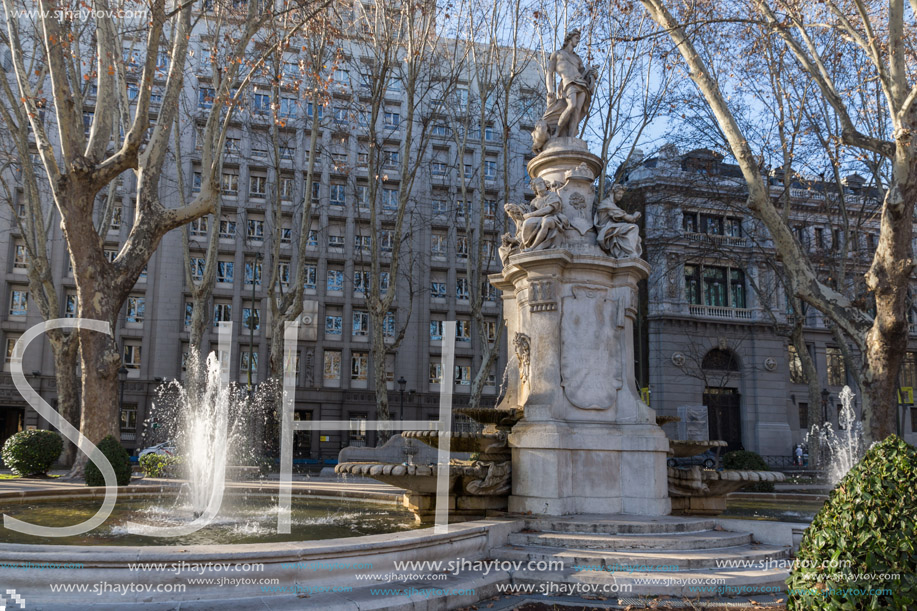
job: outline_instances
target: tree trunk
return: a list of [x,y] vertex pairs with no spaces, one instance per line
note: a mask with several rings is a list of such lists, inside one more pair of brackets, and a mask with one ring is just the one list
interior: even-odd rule
[[[372,324],[372,354],[374,358],[372,369],[374,382],[378,420],[388,421],[392,419],[390,414],[385,361],[387,354],[387,348],[385,344],[383,324]],[[382,446],[391,436],[391,432],[386,430],[379,430],[377,437],[377,445]],[[399,417],[403,419],[403,414]]]
[[[80,427],[80,390],[76,370],[79,354],[79,344],[75,335],[60,342],[53,350],[57,396],[57,409],[64,419],[76,428]],[[65,438],[61,461],[66,467],[71,467],[76,459],[77,450],[75,445]]]

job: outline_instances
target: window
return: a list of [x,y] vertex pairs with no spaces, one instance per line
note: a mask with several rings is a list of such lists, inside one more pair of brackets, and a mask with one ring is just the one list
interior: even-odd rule
[[357,155],[357,167],[362,168],[367,168],[369,159],[368,153],[363,152],[359,152]]
[[456,326],[456,341],[461,342],[471,342],[471,337],[470,320],[458,320]]
[[330,194],[329,196],[331,205],[342,206],[346,205],[345,190],[345,185],[341,184],[330,184]]
[[340,125],[347,125],[349,118],[347,109],[342,107],[334,107],[333,112],[333,120],[335,124]]
[[456,280],[456,298],[459,300],[469,300],[469,286],[468,281],[466,277],[458,277]]
[[317,283],[317,268],[313,265],[307,265],[305,271],[305,275],[304,288],[308,290],[315,290]]
[[278,117],[291,118],[296,117],[296,101],[294,98],[282,97],[281,96],[278,111]]
[[431,131],[431,135],[436,136],[447,137],[451,135],[451,129],[445,124],[441,123],[437,123],[432,126]]
[[311,194],[311,202],[314,204],[320,204],[320,183],[316,182],[313,182],[311,188],[312,193]]
[[352,335],[355,337],[364,337],[368,336],[369,328],[369,315],[367,312],[357,311],[353,311],[352,328]]
[[719,216],[700,214],[701,228],[701,232],[704,233],[718,235],[723,235],[723,217]]
[[725,235],[732,237],[742,237],[742,221],[738,218],[729,217],[725,219]]
[[445,282],[431,282],[431,297],[440,299],[445,298],[447,294]]
[[189,223],[189,232],[192,237],[206,237],[208,232],[209,222],[209,217],[201,217],[194,220]]
[[485,321],[484,326],[485,334],[488,342],[492,343],[496,341],[497,335],[497,323],[494,321]]
[[201,189],[202,181],[202,176],[201,172],[193,172],[192,177],[191,189],[192,193],[199,193]]
[[367,186],[363,185],[356,185],[356,198],[357,204],[361,207],[366,208],[368,205],[368,195],[369,191]]
[[119,251],[112,249],[105,249],[103,252],[104,256],[109,263],[113,263],[117,257]]
[[484,130],[484,135],[485,141],[490,142],[494,142],[497,140],[496,133],[495,129],[491,126],[487,126]]
[[473,165],[471,164],[466,164],[468,163],[464,164],[464,171],[463,175],[465,179],[469,179],[473,178],[474,174]]
[[354,247],[355,251],[365,254],[369,254],[371,251],[371,236],[357,234],[359,235],[355,235],[354,242]]
[[446,163],[440,162],[432,162],[431,167],[431,174],[434,176],[445,176],[447,172],[447,167]]
[[809,430],[809,425],[808,410],[809,404],[807,403],[800,402],[798,406],[799,428],[803,430]]
[[296,151],[295,147],[287,146],[279,146],[279,155],[281,160],[293,161],[295,159]]
[[390,128],[398,128],[400,124],[400,114],[396,112],[392,112],[386,111],[384,114],[384,123],[385,127]]
[[351,360],[351,380],[355,381],[366,382],[368,375],[368,353],[364,352],[353,352]]
[[5,369],[8,370],[11,363],[14,351],[15,346],[20,336],[10,336],[7,334],[6,342],[5,359]]
[[123,350],[123,366],[129,370],[139,370],[141,363],[141,347],[139,344],[129,343],[125,343]]
[[379,288],[382,293],[386,293],[389,288],[389,272],[381,271],[379,278]]
[[215,97],[215,91],[213,88],[201,87],[199,90],[199,108],[204,109],[208,109],[212,108]]
[[815,234],[815,241],[817,249],[825,249],[824,229],[820,227],[816,227],[814,230]]
[[698,233],[697,214],[694,212],[685,212],[683,215],[683,228],[686,233]]
[[333,351],[325,350],[323,356],[323,378],[325,386],[336,386],[340,385],[341,351]]
[[796,349],[795,345],[791,344],[788,347],[788,363],[791,383],[798,384],[803,384],[807,383],[801,359]]
[[730,305],[734,308],[746,308],[745,277],[744,272],[739,269],[730,269],[730,284],[731,300]]
[[253,375],[257,373],[259,356],[258,351],[244,350],[240,352],[240,374],[244,375],[250,373]]
[[486,279],[482,281],[481,289],[481,293],[484,300],[492,302],[496,301],[497,294],[496,289],[490,282],[490,281]]
[[262,263],[260,259],[247,259],[245,262],[245,285],[261,285],[262,279]]
[[127,300],[125,321],[128,323],[133,323],[142,324],[144,320],[145,306],[145,298],[142,296],[129,296]]
[[448,215],[449,211],[449,206],[446,200],[432,200],[432,210],[434,214],[439,215]]
[[11,291],[9,316],[26,316],[28,308],[28,291],[15,289]]
[[193,309],[194,307],[192,302],[185,302],[184,319],[183,323],[183,327],[187,330],[190,326],[192,321],[193,315]]
[[395,315],[391,312],[387,312],[383,319],[383,337],[391,338],[395,336]]
[[234,264],[232,261],[224,260],[220,260],[217,264],[217,283],[229,284],[233,284]]
[[134,83],[127,83],[127,96],[129,101],[133,101],[136,100],[139,94],[139,87]]
[[279,191],[281,201],[291,201],[293,197],[294,182],[292,178],[282,177],[280,180],[280,186]]
[[434,233],[432,236],[431,252],[432,252],[433,257],[445,258],[447,251],[447,236],[444,234],[438,234]]
[[484,176],[486,180],[494,180],[496,177],[496,160],[484,160]]
[[704,298],[706,305],[727,307],[726,281],[726,268],[718,267],[703,267],[703,274]]
[[327,273],[327,291],[332,292],[339,292],[343,291],[343,271],[330,269]]
[[439,320],[431,320],[430,325],[430,341],[442,341],[443,337],[443,321]]
[[339,250],[344,248],[345,242],[345,237],[342,235],[329,235],[329,239],[328,244],[329,248],[335,249]]
[[370,283],[369,273],[355,270],[354,273],[353,288],[354,292],[364,294],[369,287]]
[[[309,119],[313,119],[313,103],[308,101],[306,111],[307,109],[307,115]],[[317,112],[317,120],[321,121],[323,117],[323,106],[319,104]]]
[[317,248],[318,244],[317,238],[317,234],[315,230],[310,230],[307,239],[307,247],[312,248]]
[[251,176],[250,183],[250,189],[249,193],[250,197],[259,198],[264,198],[267,191],[267,178],[264,176]]
[[394,230],[384,229],[380,231],[379,240],[379,247],[381,252],[386,253],[391,253],[394,245]]
[[201,281],[204,275],[206,262],[204,258],[200,257],[192,257],[190,260],[190,265],[192,281],[196,283]]
[[398,190],[391,188],[382,188],[382,209],[388,211],[393,211],[398,209]]
[[351,445],[365,445],[366,439],[366,425],[367,415],[364,413],[355,413],[350,415],[350,423],[349,438]]
[[471,369],[470,365],[455,365],[455,384],[465,386],[470,385],[471,381]]
[[338,314],[328,314],[325,318],[325,332],[326,336],[341,336],[343,327],[343,317]]
[[469,92],[467,88],[460,88],[462,87],[456,89],[455,96],[455,102],[458,108],[459,109],[463,110],[467,108],[469,96]]
[[484,200],[483,207],[483,216],[486,221],[494,221],[496,218],[496,214],[497,204],[496,200]]
[[240,138],[226,138],[224,148],[224,153],[229,156],[236,155],[240,154],[241,150],[240,145]]
[[696,265],[684,265],[685,289],[685,298],[688,303],[697,305],[701,303],[700,296],[699,269]]
[[396,150],[383,150],[383,164],[387,167],[397,167],[400,161],[400,152]]
[[261,93],[255,93],[253,96],[253,112],[257,115],[267,115],[270,111],[271,102],[269,94]]
[[65,298],[64,318],[75,318],[77,314],[77,297],[75,293],[67,293]]
[[232,322],[232,306],[230,302],[215,302],[214,307],[213,326],[218,327],[220,322]]
[[260,330],[260,321],[261,319],[260,308],[254,307],[251,301],[243,302],[242,317],[242,324],[244,329],[248,331],[256,331]]
[[236,222],[228,219],[221,219],[219,225],[219,237],[222,239],[234,239],[236,236]]
[[442,370],[442,363],[430,363],[429,384],[441,384],[443,379]]
[[112,215],[110,223],[107,231],[116,232],[120,230],[122,222],[122,208],[116,205],[116,206],[112,211]]
[[456,239],[456,256],[459,258],[468,258],[468,246],[469,248],[467,237],[463,235],[459,235]]
[[224,172],[221,179],[221,190],[224,195],[238,195],[238,175]]
[[29,260],[28,253],[25,244],[22,242],[17,242],[14,247],[13,270],[25,270],[28,268]]
[[836,347],[827,347],[826,352],[827,370],[828,384],[832,386],[842,386],[847,383],[846,370],[841,349]]
[[137,424],[137,408],[136,404],[125,404],[120,409],[120,430],[124,432],[135,432]]

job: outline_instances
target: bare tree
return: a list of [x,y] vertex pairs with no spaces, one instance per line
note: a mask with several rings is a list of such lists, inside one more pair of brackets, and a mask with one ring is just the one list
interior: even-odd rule
[[[38,23],[25,21],[16,17],[20,5],[13,0],[3,2],[19,97],[26,111],[71,256],[78,296],[78,317],[107,321],[114,327],[120,309],[164,234],[212,211],[219,183],[221,151],[232,98],[236,100],[248,77],[236,82],[243,65],[240,61],[230,62],[215,78],[212,105],[207,114],[202,145],[202,177],[200,193],[184,206],[171,209],[160,200],[160,188],[174,124],[181,119],[179,100],[185,88],[185,74],[195,17],[195,2],[173,7],[164,0],[150,2],[144,37],[137,38],[133,27],[141,23],[116,23],[112,7],[104,0],[93,2],[94,16],[89,28],[78,29],[73,21],[58,19],[53,5],[41,0]],[[95,443],[108,434],[118,435],[118,370],[123,360],[113,336],[80,330],[82,381],[82,433]],[[127,170],[134,170],[137,184],[132,227],[119,253],[111,262],[106,258],[93,214],[98,192]],[[213,18],[222,24],[223,41],[242,59],[250,41],[272,14],[253,2],[247,4],[242,14],[232,15],[232,4],[217,4]],[[58,139],[54,140],[39,118],[40,93],[30,81],[23,50],[30,39],[39,43],[46,57]],[[129,69],[137,70],[136,99],[129,109],[118,107],[117,100],[127,94]],[[96,83],[96,95],[88,120],[84,115],[84,100],[78,91],[87,79]],[[159,114],[151,113],[151,97],[158,80],[164,82]],[[92,62],[74,61],[82,56],[81,45],[86,45]],[[91,121],[87,136],[85,122]],[[233,96],[232,86],[240,86]]]
[[[876,441],[896,432],[895,394],[897,374],[906,349],[908,288],[913,268],[911,256],[912,219],[917,188],[917,156],[912,133],[917,124],[917,90],[912,83],[912,50],[908,45],[913,27],[913,14],[906,15],[904,0],[891,0],[887,12],[879,13],[860,0],[842,4],[831,1],[818,5],[790,0],[740,2],[694,7],[689,14],[678,15],[663,0],[640,0],[653,19],[667,31],[688,68],[689,75],[703,95],[741,168],[748,190],[748,206],[767,227],[784,262],[794,295],[822,312],[851,339],[863,361],[862,385],[867,436]],[[851,147],[890,161],[891,171],[882,207],[878,245],[865,281],[877,304],[874,319],[853,307],[849,297],[820,281],[812,265],[773,202],[749,138],[737,120],[725,90],[727,83],[713,72],[694,41],[717,29],[687,28],[684,23],[724,23],[732,19],[747,19],[749,4],[770,35],[778,38],[789,50],[800,69],[817,85],[819,95],[840,121],[842,141]],[[861,69],[859,82],[876,81],[881,84],[883,103],[863,108],[856,88],[850,89],[833,77],[829,65],[839,57]],[[887,132],[870,135],[859,118],[862,111],[886,115]]]

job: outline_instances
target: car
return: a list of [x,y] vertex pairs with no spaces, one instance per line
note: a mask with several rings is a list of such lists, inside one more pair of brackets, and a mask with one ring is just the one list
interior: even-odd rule
[[169,440],[142,450],[139,454],[140,458],[148,454],[155,454],[165,456],[174,456],[178,453],[174,443]]
[[694,456],[678,458],[671,457],[666,460],[669,467],[686,467],[696,465],[701,465],[707,469],[712,469],[716,467],[719,461],[716,451],[710,449],[701,454]]

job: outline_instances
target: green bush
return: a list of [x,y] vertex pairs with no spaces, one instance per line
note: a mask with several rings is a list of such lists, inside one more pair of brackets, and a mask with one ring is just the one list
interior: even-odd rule
[[[129,484],[132,472],[128,453],[114,436],[109,435],[96,445],[102,453],[108,458],[114,470],[117,480],[117,485],[121,486]],[[104,486],[105,482],[101,472],[94,462],[90,461],[86,464],[84,472],[85,481],[88,486]]]
[[[769,469],[764,459],[758,453],[742,450],[727,453],[722,460],[724,469],[750,470],[753,471],[768,471]],[[757,482],[743,487],[743,490],[757,492],[774,492],[774,482]]]
[[145,475],[149,477],[172,477],[176,476],[176,468],[182,464],[182,459],[178,456],[159,455],[151,453],[143,456],[139,460],[140,467]]
[[61,436],[54,431],[34,429],[17,432],[6,440],[2,449],[2,458],[5,464],[18,476],[44,475],[59,457],[63,449],[63,442]]
[[[837,486],[804,534],[794,567],[787,581],[789,589],[788,609],[917,609],[917,465],[917,450],[896,436],[891,436],[871,448],[862,459]],[[874,592],[856,595],[856,589]],[[855,580],[858,574],[867,578]],[[890,593],[874,593],[883,589]]]

